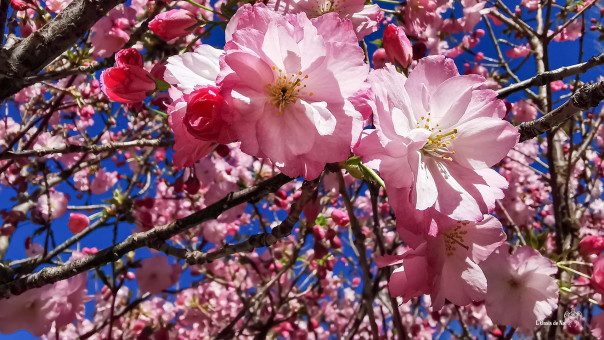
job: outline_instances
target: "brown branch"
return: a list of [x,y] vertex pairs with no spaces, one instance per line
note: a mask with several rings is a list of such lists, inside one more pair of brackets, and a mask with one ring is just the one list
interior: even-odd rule
[[140,248],[159,244],[180,233],[202,223],[216,218],[225,211],[240,204],[259,200],[267,194],[275,191],[292,179],[282,174],[277,175],[254,186],[228,195],[219,201],[186,217],[177,220],[165,226],[157,227],[148,231],[134,234],[114,246],[105,249],[95,254],[57,267],[45,268],[38,272],[26,277],[22,277],[0,285],[0,296],[6,298],[11,295],[18,295],[28,290],[63,280],[78,274],[111,262],[115,262],[130,251]]
[[[115,62],[115,52],[113,55],[98,62],[96,60],[87,66],[80,66],[68,68],[63,68],[39,74],[24,77],[22,81],[21,88],[29,86],[42,81],[51,81],[64,78],[70,75],[81,74],[91,74],[108,67],[112,66]],[[148,25],[162,9],[166,7],[166,2],[160,2],[155,5],[155,9],[147,19],[140,24],[130,36],[129,40],[120,49],[125,49],[130,47],[137,43],[148,29]]]
[[600,115],[594,123],[592,128],[589,133],[585,136],[583,140],[577,149],[572,155],[570,166],[569,168],[574,168],[574,166],[583,156],[587,150],[593,140],[596,136],[600,126],[602,122],[602,116]]
[[[547,41],[549,42],[550,41],[565,28],[569,25],[576,20],[600,0],[596,0],[594,1],[588,2],[586,6],[585,6],[578,12],[561,26],[557,27],[551,35],[547,36]],[[544,32],[545,35],[548,32]]]
[[553,129],[557,127],[577,113],[584,110],[598,106],[601,101],[604,100],[604,80],[593,84],[587,84],[578,89],[570,98],[570,99],[561,106],[536,120],[520,124],[518,127],[520,134],[520,142],[533,138]]
[[498,98],[502,99],[513,93],[535,86],[540,86],[545,85],[557,80],[561,80],[567,77],[583,73],[592,68],[604,64],[604,53],[593,57],[591,59],[583,63],[565,67],[539,74],[534,77],[498,90]]
[[21,79],[37,73],[62,53],[73,45],[100,19],[113,8],[126,0],[81,0],[71,2],[64,10],[38,30],[26,38],[17,42],[13,48],[9,51],[6,60],[0,61],[0,95],[0,101],[15,93],[23,87]]
[[40,157],[52,154],[64,154],[82,152],[97,154],[105,152],[125,149],[133,147],[156,147],[169,146],[171,143],[157,139],[142,139],[125,142],[111,142],[98,145],[81,145],[67,144],[60,147],[44,149],[40,149],[17,151],[8,151],[4,154],[0,155],[0,160],[12,159],[26,157]]
[[373,307],[374,295],[371,288],[372,276],[367,260],[366,252],[365,239],[366,238],[359,223],[354,214],[354,207],[349,197],[343,177],[340,169],[338,168],[336,172],[339,184],[339,191],[343,198],[349,217],[352,231],[354,235],[354,245],[357,249],[359,262],[363,272],[363,300],[365,304],[365,309],[368,316],[372,334],[374,340],[379,339],[378,327],[375,318]]
[[318,184],[318,180],[303,183],[301,196],[297,198],[295,202],[292,206],[287,218],[269,232],[254,235],[248,238],[246,241],[235,244],[229,244],[225,245],[220,249],[212,252],[190,251],[170,246],[163,242],[159,242],[155,244],[150,244],[151,247],[170,255],[184,259],[190,265],[207,263],[236,253],[246,252],[250,252],[257,248],[272,246],[281,239],[290,235],[294,226],[298,221],[301,213],[304,207],[310,200],[314,191]]
[[0,0],[0,45],[1,47],[4,43],[4,33],[6,21],[8,15],[8,11],[10,0]]

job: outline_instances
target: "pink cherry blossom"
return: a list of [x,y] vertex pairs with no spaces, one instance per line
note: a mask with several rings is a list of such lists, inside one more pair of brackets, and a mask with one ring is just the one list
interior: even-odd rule
[[342,19],[349,19],[354,27],[358,40],[362,40],[366,36],[378,30],[380,22],[383,20],[384,15],[380,8],[377,4],[370,5],[366,5],[364,0],[269,0],[267,7],[284,14],[287,13],[295,14],[300,13],[306,13],[309,18],[315,18],[325,14],[334,12],[339,14]]
[[[191,166],[197,161],[214,149],[217,143],[228,143],[234,140],[227,123],[223,119],[223,113],[228,109],[215,82],[219,72],[219,57],[224,52],[203,44],[193,52],[189,52],[178,56],[173,56],[168,59],[164,76],[164,80],[173,86],[169,90],[170,95],[174,101],[168,108],[169,122],[175,136],[175,148],[174,162],[179,167]],[[200,96],[202,91],[206,91],[213,88],[214,97]],[[209,105],[208,99],[221,97],[219,101]],[[199,121],[196,117],[204,117]],[[193,129],[192,124],[199,127]]]
[[[374,117],[375,130],[366,130],[359,144],[354,149],[355,154],[362,156],[365,164],[380,171],[388,189],[405,189],[398,194],[400,198],[394,205],[409,205],[399,209],[426,211],[431,208],[440,213],[457,220],[481,220],[484,214],[495,208],[495,200],[503,197],[502,189],[508,186],[505,179],[489,167],[499,162],[518,141],[518,132],[512,125],[502,119],[506,112],[504,102],[497,100],[495,91],[482,89],[484,78],[475,75],[460,76],[452,60],[439,56],[432,56],[420,60],[408,79],[390,66],[380,70],[373,70],[369,77],[375,96],[376,111]],[[407,223],[402,219],[397,219],[397,223]],[[476,148],[477,143],[483,147]]]
[[514,119],[519,123],[531,121],[537,119],[538,109],[537,107],[531,100],[521,99],[517,102],[512,104],[512,111]]
[[105,58],[120,50],[129,39],[130,31],[136,17],[136,10],[130,7],[123,5],[118,5],[109,12],[108,16],[102,18],[91,28],[92,34],[91,42],[94,48],[94,56],[98,58]]
[[420,245],[400,256],[395,256],[390,259],[391,264],[402,263],[402,267],[397,268],[392,274],[389,285],[391,296],[402,296],[404,302],[413,297],[423,294],[430,294],[433,307],[437,310],[442,308],[446,299],[460,306],[484,299],[487,288],[487,282],[484,274],[478,265],[506,240],[500,221],[488,214],[481,222],[476,223],[467,221],[461,222],[450,220],[443,220],[438,228],[444,231],[437,237],[428,236]]
[[36,207],[36,210],[40,212],[41,216],[45,219],[49,219],[49,215],[53,219],[59,218],[65,214],[69,200],[69,196],[58,191],[51,189],[49,193],[41,196],[38,200]]
[[303,176],[308,179],[317,178],[326,163],[346,160],[350,154],[350,148],[358,139],[362,126],[362,117],[347,98],[354,95],[362,86],[369,68],[363,61],[363,53],[358,44],[350,22],[339,19],[335,13],[323,15],[310,21],[304,13],[284,17],[260,5],[241,7],[239,20],[230,22],[227,31],[233,31],[232,40],[227,42],[218,84],[222,87],[225,98],[231,104],[232,114],[229,119],[244,152],[259,157],[267,157],[289,176]]
[[141,260],[141,267],[136,272],[136,278],[141,292],[149,292],[152,294],[158,294],[162,291],[168,288],[178,281],[181,271],[181,266],[177,263],[169,265],[167,257],[158,255]]
[[530,44],[526,44],[524,45],[513,47],[513,48],[506,51],[506,56],[510,58],[516,58],[525,57],[531,53]]
[[482,262],[481,267],[487,279],[488,289],[486,299],[486,306],[488,315],[494,323],[515,326],[522,332],[534,330],[537,321],[543,320],[550,315],[557,305],[559,288],[553,276],[557,271],[557,267],[552,261],[544,257],[537,251],[527,246],[520,247],[510,256],[508,245],[504,245],[499,248],[486,260]]

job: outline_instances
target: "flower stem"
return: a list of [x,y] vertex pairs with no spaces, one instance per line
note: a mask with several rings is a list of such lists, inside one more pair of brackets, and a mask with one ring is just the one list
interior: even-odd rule
[[386,190],[386,187],[384,181],[379,177],[375,171],[369,168],[363,164],[361,162],[360,166],[361,168],[371,175],[371,176],[380,186]]
[[184,0],[187,2],[196,7],[209,11],[217,15],[222,16],[223,16],[222,13],[216,11],[206,6],[202,5],[198,3],[193,0]]
[[567,267],[559,263],[556,263],[557,266],[562,269],[575,274],[578,275],[579,275],[591,280],[591,276],[576,270],[569,267]]

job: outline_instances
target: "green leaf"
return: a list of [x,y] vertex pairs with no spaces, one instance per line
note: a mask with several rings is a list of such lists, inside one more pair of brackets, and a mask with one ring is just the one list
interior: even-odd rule
[[153,77],[154,80],[156,84],[157,90],[162,91],[167,91],[171,86],[171,85],[164,81],[160,79]]

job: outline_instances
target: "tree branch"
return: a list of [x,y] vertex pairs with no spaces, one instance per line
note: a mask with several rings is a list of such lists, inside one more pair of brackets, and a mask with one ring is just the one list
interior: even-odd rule
[[533,138],[542,134],[555,128],[577,113],[584,110],[598,106],[601,101],[604,100],[604,80],[593,84],[587,84],[580,88],[572,95],[570,99],[561,106],[536,120],[520,124],[518,127],[520,134],[520,142]]
[[301,196],[297,198],[295,202],[292,206],[287,218],[269,232],[254,235],[248,238],[246,241],[235,244],[229,244],[225,245],[220,249],[212,252],[188,251],[170,246],[162,241],[157,244],[152,244],[149,246],[172,256],[178,257],[185,260],[190,265],[207,263],[236,253],[246,252],[250,252],[257,248],[272,246],[281,239],[290,235],[294,226],[298,221],[301,213],[306,204],[309,202],[318,184],[318,180],[303,183]]
[[22,277],[0,285],[0,296],[6,298],[11,295],[18,295],[28,290],[63,280],[78,274],[111,262],[115,262],[130,251],[144,247],[149,247],[165,241],[174,236],[199,224],[216,218],[225,211],[240,204],[259,200],[267,194],[275,191],[292,179],[282,174],[277,175],[254,186],[228,195],[219,201],[186,217],[177,220],[165,226],[156,227],[148,231],[134,234],[114,246],[105,249],[95,254],[57,267],[45,268],[38,272],[26,277]]
[[534,77],[498,90],[498,98],[502,99],[513,93],[535,86],[542,86],[556,80],[561,80],[567,77],[583,73],[592,68],[604,64],[604,53],[593,57],[588,61],[583,63],[565,67],[539,74]]
[[4,33],[6,21],[8,15],[8,11],[10,0],[0,0],[0,46],[3,46],[4,42]]
[[97,154],[105,152],[126,149],[132,147],[156,147],[169,146],[170,143],[159,139],[142,139],[125,142],[111,142],[98,145],[81,145],[67,144],[60,147],[44,149],[40,149],[17,151],[8,151],[4,154],[0,155],[0,160],[12,159],[24,157],[40,157],[51,154],[64,154],[82,152]]
[[126,1],[124,0],[81,0],[72,2],[65,9],[41,28],[26,38],[16,43],[14,47],[9,51],[6,60],[0,61],[0,100],[4,99],[22,88],[22,78],[35,74],[41,70],[53,60],[74,44],[101,18],[108,12],[117,5]]

